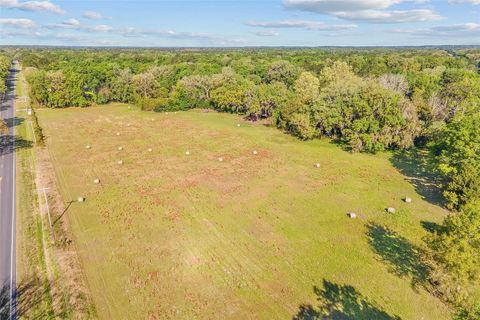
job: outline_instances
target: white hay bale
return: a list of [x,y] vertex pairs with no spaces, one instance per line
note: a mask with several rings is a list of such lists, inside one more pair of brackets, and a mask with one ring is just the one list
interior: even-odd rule
[[395,213],[396,209],[395,211],[395,208],[391,207],[388,207],[387,210],[388,213]]
[[86,145],[85,148],[87,149],[91,149],[91,146],[90,145]]
[[81,196],[80,195],[77,199],[77,202],[84,202],[85,200],[85,198]]
[[127,126],[130,127],[131,125],[132,124],[128,123]]
[[253,152],[254,155],[257,155],[258,153],[255,149]]
[[313,166],[316,168],[320,168],[320,163],[317,163]]
[[352,219],[356,219],[357,217],[356,213],[352,212],[348,212],[350,213],[347,213],[347,216]]
[[156,119],[152,118],[151,117],[151,121],[154,121]]
[[187,151],[186,150],[185,155],[190,155],[190,153],[191,152]]
[[218,160],[219,162],[223,162],[224,158],[223,160],[223,157],[219,157]]
[[119,160],[118,159],[117,164],[122,165],[123,163],[123,161],[122,160]]
[[174,114],[177,114],[177,112],[174,112]]
[[100,183],[100,179],[96,178],[98,179],[94,179],[93,183],[94,181],[94,184],[99,184]]
[[154,150],[152,148],[148,148],[148,152],[152,152]]
[[119,136],[120,136],[120,132],[117,132],[116,135]]
[[413,200],[409,197],[405,197],[404,201],[407,203],[411,203],[412,201]]
[[119,151],[123,150],[123,148],[124,147],[120,146],[117,148]]
[[238,122],[237,127],[240,127],[242,125],[239,123]]

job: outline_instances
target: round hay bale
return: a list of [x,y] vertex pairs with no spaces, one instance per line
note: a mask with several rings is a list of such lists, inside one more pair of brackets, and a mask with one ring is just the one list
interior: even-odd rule
[[127,126],[130,127],[131,125],[132,124],[128,123]]
[[316,168],[320,168],[320,163],[317,163],[313,166]]
[[174,112],[174,114],[177,114],[177,112]]
[[219,162],[223,162],[224,158],[223,160],[223,157],[219,157],[218,160]]
[[124,147],[120,146],[117,148],[119,151],[123,150],[123,148]]
[[117,132],[116,135],[119,136],[120,136],[120,132]]
[[154,121],[156,119],[152,118],[151,117],[151,121]]
[[258,153],[255,149],[253,152],[254,155],[257,155]]
[[237,127],[240,127],[242,125],[239,123],[238,122]]
[[91,146],[90,145],[86,145],[85,148],[87,149],[91,149]]
[[352,219],[356,219],[357,217],[356,213],[352,212],[348,212],[347,215],[348,217]]
[[154,150],[152,148],[148,148],[148,152],[152,152]]
[[191,152],[187,151],[186,150],[185,155],[189,156],[187,155],[190,155],[190,153]]
[[413,200],[409,197],[405,197],[404,201],[407,203],[411,203],[412,201]]
[[388,207],[387,210],[388,213],[395,213],[396,209],[395,211],[395,208],[391,207]]
[[123,161],[122,160],[119,160],[118,159],[117,164],[122,165],[123,163]]
[[99,184],[100,183],[100,179],[96,178],[98,179],[94,179],[93,183],[94,181],[94,184]]
[[82,196],[80,196],[77,198],[77,202],[84,202],[85,200],[86,199]]

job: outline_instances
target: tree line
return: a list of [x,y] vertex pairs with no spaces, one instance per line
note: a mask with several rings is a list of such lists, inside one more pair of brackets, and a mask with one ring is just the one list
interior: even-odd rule
[[144,110],[167,111],[206,108],[243,115],[249,120],[266,122],[303,140],[325,137],[338,142],[345,148],[354,152],[377,152],[387,150],[427,149],[432,156],[430,160],[443,180],[444,197],[448,208],[452,212],[430,237],[426,239],[437,276],[432,281],[450,301],[459,307],[459,317],[470,320],[480,316],[480,307],[468,294],[468,288],[480,284],[480,49],[457,50],[455,55],[446,50],[388,49],[356,50],[352,49],[320,50],[311,49],[297,50],[278,49],[236,50],[219,49],[191,50],[141,50],[137,49],[93,50],[72,50],[24,49],[19,53],[22,64],[26,66],[31,99],[39,105],[53,108],[82,107],[111,102],[135,103]]

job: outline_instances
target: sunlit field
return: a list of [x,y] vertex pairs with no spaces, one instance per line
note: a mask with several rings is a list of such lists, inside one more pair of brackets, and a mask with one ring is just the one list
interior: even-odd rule
[[[417,249],[431,222],[441,222],[446,212],[435,203],[433,195],[422,194],[402,173],[415,172],[414,163],[406,163],[392,154],[351,154],[326,140],[304,142],[264,125],[247,123],[238,116],[202,111],[159,113],[142,112],[125,104],[83,109],[73,108],[61,110],[38,109],[37,113],[55,169],[59,188],[65,202],[74,201],[62,219],[69,220],[99,317],[105,319],[300,319],[327,316],[340,319],[449,319],[448,308],[424,289],[427,270],[420,262]],[[356,212],[357,219],[348,218],[347,212]],[[395,213],[386,213],[386,207],[396,208]],[[412,203],[404,203],[403,197],[412,197]],[[79,196],[85,197],[85,203],[76,202]]]

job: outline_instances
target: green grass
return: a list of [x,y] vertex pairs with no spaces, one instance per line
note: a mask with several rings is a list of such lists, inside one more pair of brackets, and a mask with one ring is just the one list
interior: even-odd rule
[[[62,218],[69,220],[99,317],[103,319],[145,318],[176,319],[276,319],[330,314],[333,318],[360,319],[449,319],[450,310],[425,290],[425,268],[418,259],[422,238],[427,232],[421,225],[441,222],[446,212],[417,193],[418,185],[411,184],[401,173],[401,159],[393,159],[391,154],[350,154],[325,140],[302,142],[273,128],[245,123],[237,116],[196,111],[161,114],[145,113],[123,105],[112,105],[85,109],[37,110],[37,116],[44,131],[63,199],[67,203],[81,195],[86,197],[86,203],[74,202]],[[392,206],[398,210],[394,215],[385,214],[385,208]],[[358,219],[349,219],[345,214],[350,211],[358,213]],[[400,199],[411,196],[414,202],[408,205]],[[93,183],[95,178],[101,178],[100,186]]]

